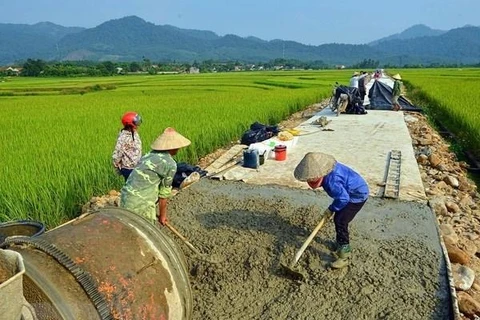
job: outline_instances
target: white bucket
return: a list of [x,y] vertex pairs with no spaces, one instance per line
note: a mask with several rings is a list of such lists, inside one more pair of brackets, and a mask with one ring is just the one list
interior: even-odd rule
[[10,250],[0,250],[0,281],[4,281],[0,283],[0,302],[0,314],[3,319],[9,319],[16,320],[21,319],[21,316],[23,304],[23,274],[25,273],[25,269],[22,256],[17,252]]
[[0,319],[18,320],[23,319],[37,319],[33,309],[23,296],[23,276],[25,272],[25,268],[21,254],[15,251],[9,250],[0,250]]

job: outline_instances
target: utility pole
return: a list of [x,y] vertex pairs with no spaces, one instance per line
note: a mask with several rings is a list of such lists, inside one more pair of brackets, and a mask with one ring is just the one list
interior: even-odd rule
[[285,42],[283,42],[282,57],[282,59],[285,59]]

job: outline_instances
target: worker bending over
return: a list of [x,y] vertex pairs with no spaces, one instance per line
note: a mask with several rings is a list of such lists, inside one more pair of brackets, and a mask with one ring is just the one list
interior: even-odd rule
[[337,269],[342,268],[348,265],[351,252],[349,233],[349,224],[361,209],[367,200],[369,195],[369,189],[367,183],[357,172],[345,165],[336,161],[333,156],[319,152],[312,152],[307,153],[295,169],[294,174],[295,178],[300,181],[306,181],[312,189],[322,187],[333,200],[329,207],[322,213],[328,218],[334,214],[334,219],[336,234],[336,251],[333,253],[337,260],[332,263],[332,267]]
[[146,218],[153,223],[157,218],[156,205],[158,201],[158,220],[163,226],[167,221],[167,199],[172,195],[172,182],[178,166],[172,156],[176,155],[179,149],[190,145],[190,141],[172,128],[166,128],[164,132],[152,143],[150,152],[143,156],[128,178],[125,185],[121,190],[120,202],[120,206],[130,210]]

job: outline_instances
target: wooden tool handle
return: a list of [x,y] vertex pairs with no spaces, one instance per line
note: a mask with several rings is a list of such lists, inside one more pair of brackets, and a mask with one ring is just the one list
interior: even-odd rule
[[309,236],[302,246],[297,252],[292,263],[292,266],[296,264],[303,253],[313,239],[320,229],[324,224],[326,222],[327,218],[326,216],[323,216],[319,223]]
[[176,235],[193,251],[197,254],[200,255],[202,255],[202,253],[187,240],[182,234],[167,222],[165,225],[166,226]]

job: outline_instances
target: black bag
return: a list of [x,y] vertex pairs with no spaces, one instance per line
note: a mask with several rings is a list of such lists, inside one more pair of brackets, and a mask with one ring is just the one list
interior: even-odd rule
[[349,114],[367,114],[367,112],[365,109],[365,108],[361,102],[357,102],[353,104],[348,106],[346,110],[346,113]]
[[363,107],[363,103],[362,98],[360,95],[359,89],[354,87],[349,87],[341,85],[342,86],[337,87],[335,94],[337,101],[341,94],[347,94],[348,96],[348,104],[345,113],[350,114],[366,114],[365,108]]
[[205,170],[204,170],[197,166],[193,166],[187,163],[179,162],[181,163],[177,163],[177,170],[173,179],[172,186],[172,187],[177,188],[179,188],[181,184],[190,174],[194,172],[198,172],[202,178],[203,177],[207,175],[205,174],[209,173]]
[[241,142],[242,144],[249,145],[253,143],[260,142],[266,140],[279,133],[279,129],[278,126],[267,126],[262,124],[257,121],[250,126],[250,130],[248,130],[242,135]]

